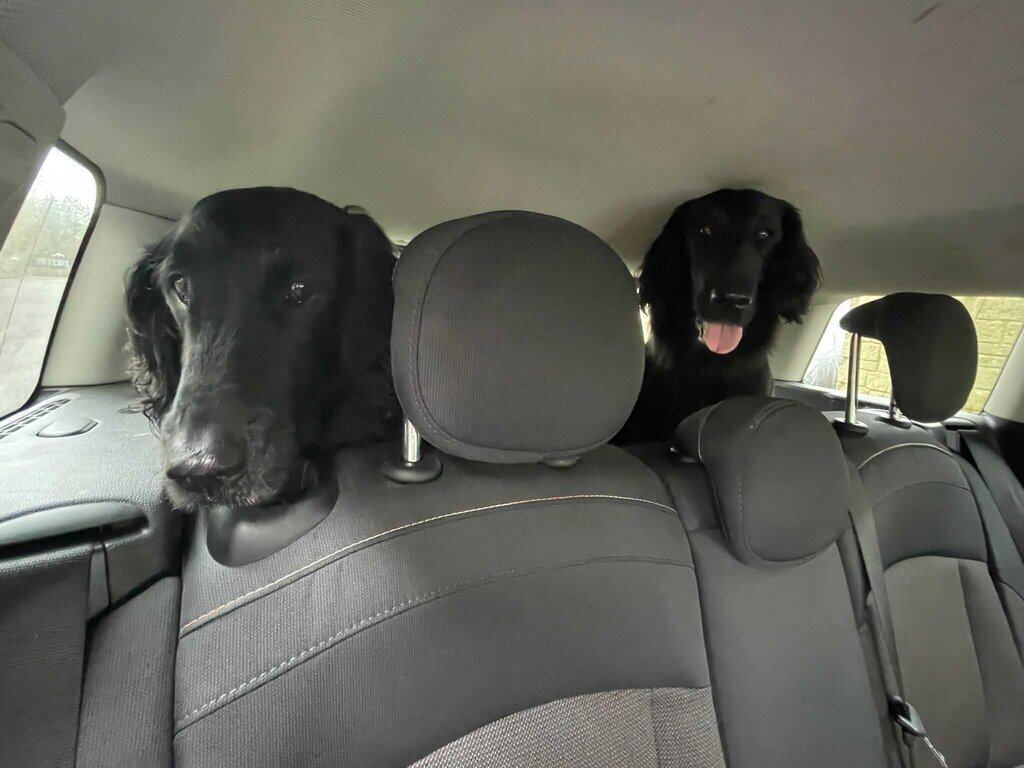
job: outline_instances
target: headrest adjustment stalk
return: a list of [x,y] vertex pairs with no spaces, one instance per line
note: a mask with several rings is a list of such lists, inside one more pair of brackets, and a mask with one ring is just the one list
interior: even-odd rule
[[834,425],[839,431],[855,434],[865,434],[867,430],[867,425],[857,419],[857,409],[859,393],[859,371],[861,338],[860,334],[855,333],[851,335],[850,345],[847,390],[844,419],[835,421]]
[[895,394],[891,394],[888,413],[887,417],[881,418],[878,420],[900,428],[907,429],[912,426],[911,422],[902,416],[895,398]]
[[403,424],[403,433],[402,458],[405,463],[412,464],[418,463],[422,457],[422,442],[419,434],[415,427],[408,419],[404,419]]
[[415,427],[408,419],[404,419],[402,440],[401,457],[399,461],[386,461],[381,468],[382,473],[391,480],[399,483],[408,484],[425,483],[435,479],[442,473],[442,465],[436,454],[424,455],[422,448],[422,439]]

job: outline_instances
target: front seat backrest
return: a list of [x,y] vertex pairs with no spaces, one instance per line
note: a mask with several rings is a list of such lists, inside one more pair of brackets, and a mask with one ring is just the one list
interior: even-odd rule
[[499,212],[446,223],[421,234],[406,247],[397,267],[393,365],[398,392],[411,422],[433,445],[424,452],[444,465],[435,480],[404,485],[385,478],[379,467],[398,453],[395,445],[346,449],[336,457],[339,499],[331,515],[302,538],[266,559],[228,569],[209,557],[200,531],[184,566],[175,749],[179,767],[206,766],[475,766],[480,765],[723,766],[689,543],[662,482],[636,458],[604,443],[626,421],[640,384],[644,354],[631,277],[617,255],[597,237],[570,222],[527,212]]

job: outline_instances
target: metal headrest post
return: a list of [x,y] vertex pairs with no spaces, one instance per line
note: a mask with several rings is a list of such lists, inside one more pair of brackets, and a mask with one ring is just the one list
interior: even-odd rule
[[441,473],[443,468],[440,459],[434,454],[424,455],[422,448],[422,439],[416,427],[406,418],[403,423],[401,454],[399,461],[387,461],[382,465],[381,470],[384,475],[395,482],[406,484],[424,483],[436,479]]
[[422,459],[422,440],[418,432],[413,424],[408,419],[404,419],[403,424],[403,432],[402,457],[403,461],[409,464],[416,464]]
[[894,393],[890,397],[888,416],[879,418],[878,420],[903,429],[909,429],[913,424],[901,414]]
[[867,432],[867,425],[857,419],[857,408],[859,393],[859,374],[861,339],[859,334],[851,334],[848,374],[847,388],[844,419],[833,422],[837,429],[846,432],[857,434],[863,434]]

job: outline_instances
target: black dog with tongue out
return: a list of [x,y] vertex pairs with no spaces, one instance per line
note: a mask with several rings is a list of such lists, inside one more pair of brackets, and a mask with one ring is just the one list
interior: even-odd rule
[[766,355],[781,322],[801,322],[820,283],[819,260],[806,242],[800,216],[794,205],[753,190],[723,189],[678,206],[644,257],[638,282],[639,303],[649,315],[652,334],[647,346],[647,362],[641,395],[627,424],[616,438],[616,443],[636,443],[669,438],[683,417],[728,397],[770,393],[772,379]]

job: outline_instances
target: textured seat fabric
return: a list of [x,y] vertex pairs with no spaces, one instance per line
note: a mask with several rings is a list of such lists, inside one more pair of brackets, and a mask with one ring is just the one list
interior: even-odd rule
[[[1024,565],[1018,560],[1002,570],[992,558],[994,548],[1017,555],[999,514],[982,515],[983,506],[994,502],[974,469],[921,426],[892,424],[887,418],[866,411],[861,417],[868,427],[867,434],[843,433],[844,450],[859,473],[872,511],[884,571],[905,695],[919,711],[933,741],[952,766],[1018,766],[1024,763],[1024,669],[1020,629],[1024,608]],[[973,383],[977,357],[975,332],[970,317],[957,300],[942,295],[896,294],[856,308],[842,321],[846,329],[882,340],[888,359],[897,403],[912,418],[939,422],[961,409]],[[865,621],[862,607],[872,599],[856,566],[850,576],[859,618]],[[912,746],[914,765],[935,765],[927,747],[917,739]]]
[[636,766],[640,768],[725,768],[717,733],[703,725],[716,719],[710,689],[689,690],[669,688],[604,692],[557,701],[515,714],[479,729],[433,753],[415,764],[413,768],[530,768],[534,766]]
[[702,463],[710,475],[723,528],[736,557],[749,565],[769,566],[811,559],[834,541],[847,526],[847,467],[839,442],[820,414],[793,401],[754,397],[733,398],[708,408],[684,421],[676,432],[677,442],[686,454]]
[[392,363],[397,391],[404,410],[427,441],[448,453],[481,461],[529,462],[575,455],[608,441],[621,428],[640,390],[644,360],[633,279],[615,251],[586,229],[557,218],[529,212],[504,211],[477,215],[441,224],[424,232],[406,247],[395,271],[396,302],[392,342]]
[[[861,413],[870,430],[866,436],[844,436],[844,447],[860,474],[873,511],[893,617],[893,623],[906,695],[919,711],[932,737],[952,765],[985,766],[1017,766],[1024,762],[1024,669],[1008,611],[1024,616],[1024,599],[1015,586],[994,581],[989,571],[989,550],[976,496],[968,477],[974,472],[922,427],[900,428],[885,422],[877,414]],[[924,765],[931,765],[925,746],[914,744],[915,756]],[[974,484],[981,494],[986,492],[978,479]],[[870,600],[865,590],[859,599]]]
[[170,576],[156,583],[100,620],[92,631],[84,684],[76,766],[80,768],[117,768],[121,766],[172,766],[171,741],[174,659],[179,611],[180,580]]
[[[684,530],[661,480],[636,457],[602,443],[628,415],[643,343],[633,310],[611,357],[627,367],[598,413],[586,399],[593,390],[560,364],[531,370],[504,366],[507,355],[524,354],[530,340],[508,335],[506,313],[481,313],[477,325],[416,307],[421,338],[439,338],[489,369],[480,386],[467,378],[449,388],[446,345],[419,343],[416,386],[428,394],[429,415],[413,407],[407,416],[448,453],[424,449],[442,462],[443,473],[431,482],[403,485],[384,477],[380,466],[398,454],[393,444],[346,449],[335,457],[339,499],[331,514],[308,534],[265,559],[234,569],[216,563],[205,549],[202,519],[184,565],[173,748],[178,766],[376,766],[501,764],[566,765],[559,743],[580,757],[579,765],[722,765],[692,558]],[[565,315],[557,298],[565,298],[566,285],[554,279],[546,263],[561,259],[575,274],[577,296],[612,291],[611,305],[625,307],[633,292],[626,271],[604,244],[572,224],[530,214],[501,214],[505,236],[522,237],[531,247],[510,274],[487,261],[491,246],[507,250],[508,243],[485,238],[461,256],[458,271],[433,271],[429,289],[401,299],[425,304],[460,287],[495,279],[497,294],[508,281],[516,291],[516,311],[572,340],[586,336],[587,313]],[[437,254],[414,240],[404,249],[401,268],[413,275]],[[544,397],[543,407],[525,423],[507,421],[534,391]],[[610,352],[583,344],[587,357],[574,363],[600,371],[599,356]],[[572,413],[557,431],[539,419],[551,409]],[[581,456],[573,466],[547,466],[540,458]],[[597,742],[582,744],[577,727],[601,734]],[[438,413],[448,414],[443,431],[427,423]],[[662,762],[650,763],[652,747],[663,747]],[[496,407],[499,391],[509,397],[509,409]]]
[[645,446],[633,449],[664,478],[689,534],[699,585],[712,682],[727,764],[732,768],[809,765],[878,766],[885,764],[881,726],[872,697],[867,663],[861,647],[843,563],[835,541],[846,528],[847,468],[836,436],[822,415],[797,402],[762,398],[735,398],[690,416],[676,431],[679,455]]

